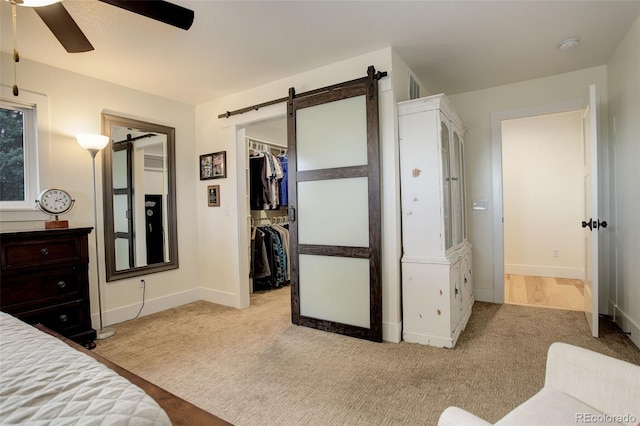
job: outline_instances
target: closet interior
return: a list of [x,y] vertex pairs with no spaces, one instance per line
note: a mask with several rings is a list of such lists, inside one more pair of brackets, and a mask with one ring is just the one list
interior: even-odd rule
[[245,128],[247,153],[248,157],[247,165],[247,193],[249,237],[249,257],[251,288],[253,292],[273,289],[288,285],[290,281],[289,238],[287,208],[287,173],[288,163],[286,141],[286,121],[283,117],[281,120],[271,120],[267,122],[250,125]]

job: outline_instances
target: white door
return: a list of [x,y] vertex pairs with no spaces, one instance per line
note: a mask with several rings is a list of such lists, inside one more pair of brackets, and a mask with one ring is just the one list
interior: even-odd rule
[[584,311],[593,336],[598,338],[598,230],[607,226],[605,221],[601,222],[598,215],[598,138],[597,119],[597,101],[595,84],[589,87],[589,104],[583,117],[584,188],[584,220],[582,224],[584,231],[585,275],[584,286]]

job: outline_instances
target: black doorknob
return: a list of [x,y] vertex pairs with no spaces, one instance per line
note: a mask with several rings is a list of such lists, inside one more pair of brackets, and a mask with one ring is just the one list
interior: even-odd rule
[[609,224],[605,221],[603,221],[591,219],[587,222],[582,220],[582,228],[584,228],[588,227],[591,231],[596,230],[600,228],[606,228]]
[[588,222],[584,221],[582,221],[582,228],[590,227],[588,228],[591,230],[593,230],[593,222],[591,218]]

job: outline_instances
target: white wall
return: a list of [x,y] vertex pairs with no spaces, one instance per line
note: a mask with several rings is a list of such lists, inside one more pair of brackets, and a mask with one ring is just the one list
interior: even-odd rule
[[[198,237],[194,207],[196,203],[194,191],[179,189],[195,187],[197,177],[197,161],[194,140],[195,107],[189,105],[130,89],[21,58],[18,68],[21,92],[31,91],[47,95],[49,114],[49,149],[47,186],[67,189],[76,201],[74,207],[66,217],[72,227],[93,227],[93,189],[91,156],[74,140],[77,133],[101,133],[101,113],[106,112],[169,126],[176,128],[177,209],[180,269],[172,271],[144,276],[147,288],[144,314],[199,299],[196,248],[193,243]],[[96,159],[98,194],[98,222],[100,249],[98,256],[104,293],[103,306],[105,323],[110,324],[132,318],[138,311],[142,298],[142,291],[138,286],[139,278],[116,281],[105,284],[102,224],[101,164],[102,158],[99,153]],[[94,232],[90,236],[90,265],[91,311],[95,319],[97,315],[97,301]],[[13,63],[9,55],[1,54],[1,83],[10,87],[13,83]],[[0,227],[4,229],[44,228],[43,221],[35,222],[1,222]]]
[[[242,283],[247,282],[241,261],[247,254],[242,244],[246,212],[243,206],[243,195],[246,191],[243,161],[244,152],[236,143],[236,127],[241,128],[253,122],[284,115],[286,111],[283,103],[229,118],[217,119],[218,114],[287,96],[289,87],[294,87],[297,93],[303,92],[364,76],[369,65],[374,65],[377,70],[393,73],[392,50],[387,48],[381,50],[299,74],[201,105],[196,106],[197,154],[221,151],[227,151],[228,174],[226,179],[219,179],[215,183],[221,185],[222,208],[208,208],[206,201],[206,185],[212,181],[203,181],[196,185],[198,221],[197,226],[201,237],[198,243],[200,285],[208,289],[206,296],[207,300],[238,307],[245,307],[249,300],[242,295],[249,290]],[[385,340],[398,341],[401,335],[399,222],[397,151],[395,101],[390,77],[380,81],[379,108],[381,151],[382,245],[383,321],[383,336]]]
[[610,120],[609,135],[615,154],[613,159],[615,183],[610,187],[614,193],[614,205],[615,217],[611,220],[614,237],[614,249],[613,256],[615,264],[611,302],[616,319],[622,326],[623,330],[631,332],[631,339],[640,347],[640,222],[638,221],[640,209],[640,47],[640,17],[633,26],[610,60],[608,67],[609,101],[609,114]]
[[[465,138],[468,206],[472,200],[489,200],[489,209],[471,211],[468,218],[469,240],[473,244],[474,280],[474,288],[476,299],[482,301],[503,301],[503,282],[502,277],[495,277],[494,266],[498,264],[502,265],[503,259],[494,258],[494,246],[501,246],[502,241],[496,241],[495,236],[497,225],[494,225],[494,212],[500,217],[502,206],[492,204],[501,194],[494,194],[494,186],[501,191],[501,167],[494,167],[494,153],[499,160],[501,153],[492,151],[492,114],[502,114],[508,111],[531,110],[546,106],[558,106],[577,103],[587,105],[589,85],[593,83],[597,85],[601,99],[600,127],[602,132],[601,143],[607,150],[607,71],[605,65],[579,71],[476,91],[450,96],[452,103],[459,111],[467,127]],[[601,292],[605,307],[608,295],[606,290]]]
[[502,121],[503,199],[504,221],[504,251],[505,273],[527,275],[584,279],[584,260],[583,231],[578,225],[583,219],[583,203],[582,118],[584,111],[570,112],[529,117]]

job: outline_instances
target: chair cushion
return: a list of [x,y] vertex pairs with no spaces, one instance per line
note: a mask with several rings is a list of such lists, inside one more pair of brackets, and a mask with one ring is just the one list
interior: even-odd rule
[[530,425],[563,425],[576,424],[605,425],[620,424],[615,417],[606,415],[583,403],[563,393],[552,388],[545,387],[535,395],[516,408],[495,424],[500,426],[509,425],[517,426]]

